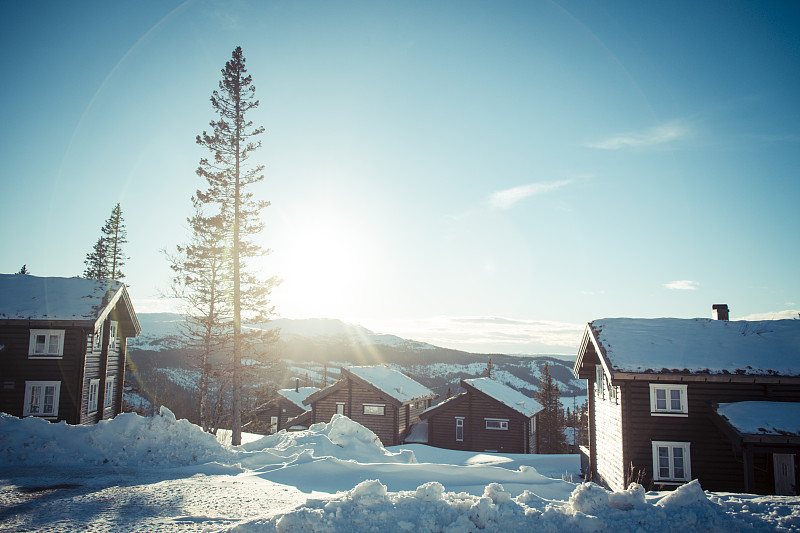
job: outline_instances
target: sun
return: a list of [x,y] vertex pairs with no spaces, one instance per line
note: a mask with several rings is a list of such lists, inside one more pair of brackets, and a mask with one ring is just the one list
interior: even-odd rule
[[352,315],[361,303],[367,290],[370,257],[367,250],[367,241],[362,230],[356,225],[331,217],[315,219],[293,229],[282,255],[283,272],[278,275],[283,279],[280,289],[282,314],[289,313],[294,317],[311,317],[344,318]]

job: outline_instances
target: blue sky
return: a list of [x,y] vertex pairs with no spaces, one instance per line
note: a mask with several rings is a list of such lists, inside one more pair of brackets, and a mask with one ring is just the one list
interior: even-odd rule
[[266,165],[265,180],[253,192],[272,203],[262,214],[266,228],[260,240],[274,252],[258,265],[264,275],[283,278],[272,299],[283,317],[329,316],[355,321],[377,330],[469,350],[574,353],[585,322],[602,317],[710,316],[711,303],[729,303],[733,318],[797,316],[800,303],[798,204],[800,197],[800,5],[793,2],[233,2],[185,1],[3,3],[0,39],[4,78],[0,95],[5,102],[0,217],[3,227],[0,272],[15,272],[25,263],[34,275],[76,276],[113,206],[120,201],[129,231],[127,278],[137,312],[161,311],[170,271],[161,251],[184,241],[191,194],[204,185],[194,172],[203,153],[193,140],[214,117],[208,100],[235,45],[242,45],[261,105],[250,117],[267,130],[255,159]]

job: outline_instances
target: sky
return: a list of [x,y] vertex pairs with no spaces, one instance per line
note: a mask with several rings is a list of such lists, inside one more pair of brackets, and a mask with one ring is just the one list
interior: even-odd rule
[[137,313],[173,310],[176,303],[161,296],[169,290],[170,270],[164,252],[187,240],[192,193],[206,186],[194,172],[205,152],[194,140],[215,118],[209,99],[235,46],[242,46],[260,105],[248,118],[267,129],[252,161],[265,165],[265,178],[251,192],[272,204],[261,213],[265,228],[256,240],[273,253],[252,265],[261,276],[283,279],[271,296],[279,317],[338,317],[378,331],[470,351],[517,353],[576,353],[585,323],[603,317],[710,317],[712,303],[729,303],[732,319],[798,317],[800,299],[797,202],[800,198],[800,5],[794,2],[444,2],[143,1],[139,2],[4,2],[0,19],[0,58],[6,81],[0,88],[5,105],[0,200],[0,273],[16,273],[24,263],[34,276],[78,276],[114,205],[119,201],[128,231],[126,280]]

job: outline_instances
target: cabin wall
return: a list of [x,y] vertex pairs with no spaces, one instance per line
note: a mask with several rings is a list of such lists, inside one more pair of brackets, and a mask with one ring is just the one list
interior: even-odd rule
[[625,488],[622,430],[623,425],[622,414],[622,395],[618,387],[609,388],[606,382],[600,384],[602,391],[598,391],[596,386],[590,393],[594,393],[594,420],[596,455],[596,472],[609,487],[614,490],[621,490]]
[[[466,422],[470,417],[469,406],[466,395],[461,399],[453,399],[426,418],[428,423],[428,444],[432,446],[448,449],[461,450],[471,450],[466,428]],[[465,421],[464,436],[464,441],[456,441],[456,417],[463,417]]]
[[[0,326],[0,403],[0,411],[22,418],[25,396],[26,381],[59,381],[60,385],[57,420],[73,424],[78,423],[79,404],[81,393],[79,384],[83,361],[84,340],[86,329],[78,327],[13,326]],[[28,357],[31,329],[56,329],[65,330],[63,356],[57,359],[37,359]]]
[[631,382],[625,385],[630,391],[630,420],[626,421],[627,443],[626,457],[635,470],[633,480],[641,479],[647,488],[660,488],[659,484],[653,484],[652,441],[690,442],[690,455],[691,477],[698,480],[705,490],[744,492],[744,469],[742,455],[735,451],[732,444],[715,424],[712,403],[767,400],[772,401],[800,401],[800,385],[687,382],[688,417],[652,416],[650,412],[650,388],[648,382]]
[[260,423],[265,427],[270,423],[271,417],[278,417],[278,423],[276,427],[270,429],[271,433],[275,433],[284,429],[288,429],[287,424],[288,420],[300,415],[307,410],[301,408],[291,401],[277,394],[273,400],[258,410],[256,415]]

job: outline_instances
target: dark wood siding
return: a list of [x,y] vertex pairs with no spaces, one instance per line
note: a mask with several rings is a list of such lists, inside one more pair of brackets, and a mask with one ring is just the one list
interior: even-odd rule
[[270,423],[271,417],[278,417],[278,423],[276,427],[270,428],[270,432],[274,433],[284,429],[288,430],[287,421],[307,411],[299,407],[293,402],[277,394],[276,397],[257,411],[257,417],[263,428]]
[[[30,326],[0,326],[0,345],[4,346],[0,352],[0,411],[19,417],[23,416],[23,407],[26,381],[60,381],[58,419],[73,424],[78,423],[79,402],[81,395],[79,384],[83,361],[84,340],[87,330],[78,327],[42,326],[31,327]],[[31,329],[57,329],[65,331],[63,357],[59,359],[33,359],[28,357],[30,334]]]
[[726,383],[701,383],[691,382],[687,383],[688,417],[652,416],[650,412],[650,388],[648,382],[628,382],[623,384],[631,403],[627,406],[624,427],[626,437],[626,448],[625,455],[629,465],[623,465],[627,477],[630,479],[632,466],[634,478],[641,476],[647,487],[653,478],[652,441],[690,442],[691,476],[699,481],[705,490],[744,492],[744,473],[741,453],[736,452],[732,444],[722,433],[713,419],[712,403],[750,401],[800,401],[800,389],[797,385]]

